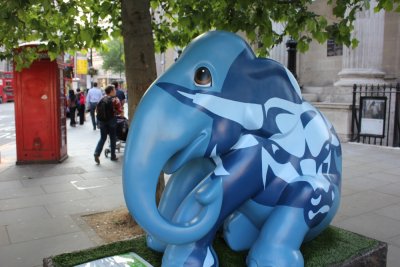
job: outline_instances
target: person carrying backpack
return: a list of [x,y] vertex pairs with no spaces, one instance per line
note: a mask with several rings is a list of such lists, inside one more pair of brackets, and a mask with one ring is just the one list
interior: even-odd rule
[[118,159],[115,154],[116,146],[116,134],[117,120],[116,116],[122,114],[122,109],[121,104],[119,100],[116,96],[116,91],[114,86],[110,85],[105,88],[106,95],[97,103],[96,109],[98,125],[100,131],[100,139],[96,147],[94,154],[94,159],[97,164],[100,164],[100,156],[108,135],[110,138],[111,161],[117,161]]

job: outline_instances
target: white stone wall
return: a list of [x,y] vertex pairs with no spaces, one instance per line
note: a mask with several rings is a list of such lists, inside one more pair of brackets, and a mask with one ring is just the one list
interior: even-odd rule
[[305,53],[300,53],[298,59],[298,76],[300,85],[305,86],[321,87],[324,86],[332,86],[337,79],[337,73],[341,70],[342,66],[342,56],[327,56],[327,46],[326,41],[324,44],[320,44],[314,41],[310,45],[310,49]]
[[386,73],[385,80],[389,83],[393,83],[400,82],[400,14],[391,12],[385,14],[385,18],[384,23],[385,27],[384,32],[383,57],[382,58],[382,70]]

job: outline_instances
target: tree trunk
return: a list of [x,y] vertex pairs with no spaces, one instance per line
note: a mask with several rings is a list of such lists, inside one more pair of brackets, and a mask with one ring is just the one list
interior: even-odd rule
[[154,45],[151,23],[150,8],[150,0],[121,0],[122,6],[122,34],[124,38],[124,45],[126,74],[128,94],[128,109],[129,119],[131,120],[137,105],[144,93],[152,82],[156,79],[156,71]]
[[[157,77],[156,71],[154,43],[151,23],[150,6],[150,0],[121,0],[122,26],[122,34],[124,38],[125,66],[125,71],[127,84],[128,100],[128,112],[129,120],[132,120],[134,113],[139,102],[145,92],[149,86]],[[161,174],[157,188],[157,193],[156,197],[158,202],[164,188],[164,183],[163,174]]]

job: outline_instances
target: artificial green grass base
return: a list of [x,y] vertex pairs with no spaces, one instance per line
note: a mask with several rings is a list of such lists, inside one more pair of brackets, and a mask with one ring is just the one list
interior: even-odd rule
[[[323,266],[340,265],[350,259],[378,246],[380,243],[376,240],[361,236],[345,230],[334,227],[329,227],[314,240],[303,244],[301,248],[305,262],[305,266],[309,267],[314,266]],[[60,267],[73,266],[95,260],[101,258],[121,254],[132,251],[136,253],[155,267],[161,266],[161,262],[162,254],[153,251],[147,248],[144,236],[137,239],[117,242],[86,250],[58,255],[50,258],[51,264],[47,265]],[[234,252],[229,249],[222,238],[218,236],[214,243],[214,248],[218,255],[221,267],[242,267],[247,265],[245,263],[247,252]]]

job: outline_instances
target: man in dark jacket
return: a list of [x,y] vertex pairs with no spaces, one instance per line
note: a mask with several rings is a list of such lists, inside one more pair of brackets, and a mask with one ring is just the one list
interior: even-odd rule
[[99,109],[99,105],[101,105],[102,100],[111,104],[110,108],[103,109],[110,113],[106,114],[107,120],[98,115],[103,113],[97,110],[98,125],[100,129],[100,139],[96,147],[94,154],[95,163],[100,164],[99,158],[103,149],[104,144],[107,139],[107,134],[110,138],[111,161],[117,161],[118,159],[115,154],[116,146],[116,134],[117,120],[116,116],[121,115],[122,111],[121,103],[116,95],[116,91],[113,85],[108,85],[105,90],[106,95],[100,100],[97,109]]

